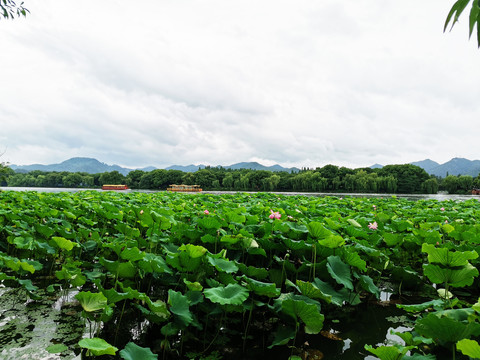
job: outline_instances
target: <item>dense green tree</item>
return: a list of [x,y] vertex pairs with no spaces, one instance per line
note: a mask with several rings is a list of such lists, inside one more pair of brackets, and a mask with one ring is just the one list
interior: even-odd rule
[[424,183],[422,185],[422,189],[424,193],[429,194],[435,194],[438,192],[439,186],[439,185],[436,178],[431,178],[424,181]]
[[63,183],[65,187],[73,188],[82,186],[82,180],[83,180],[82,176],[78,173],[69,173],[69,174],[63,177]]
[[458,177],[453,175],[449,175],[443,180],[442,184],[443,188],[448,191],[449,194],[455,194],[459,188],[459,184]]
[[99,179],[100,185],[111,184],[125,184],[125,176],[117,171],[115,169],[114,171],[102,173]]
[[379,175],[384,176],[394,176],[397,180],[397,191],[400,193],[422,193],[422,183],[431,177],[428,174],[424,169],[412,164],[404,164],[402,165],[389,165],[385,166],[378,171]]
[[463,192],[468,192],[472,190],[473,186],[473,177],[469,175],[462,175],[458,177],[458,185],[459,189]]
[[133,170],[128,173],[125,180],[127,185],[131,188],[136,189],[140,188],[140,184],[142,176],[146,173],[142,170]]

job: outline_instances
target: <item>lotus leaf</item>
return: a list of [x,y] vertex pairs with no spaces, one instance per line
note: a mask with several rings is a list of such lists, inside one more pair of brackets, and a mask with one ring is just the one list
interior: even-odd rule
[[262,296],[273,297],[271,298],[276,297],[280,295],[281,291],[279,288],[277,288],[275,283],[267,283],[259,281],[249,278],[245,275],[241,277],[244,280],[248,283],[248,289],[258,295]]
[[189,308],[189,303],[188,298],[179,292],[170,289],[168,292],[168,303],[170,306],[170,312],[176,315],[181,322],[184,326],[188,326],[193,320],[193,316]]
[[106,355],[115,355],[118,348],[111,345],[104,340],[100,338],[84,338],[78,342],[78,345],[83,348],[86,348],[89,352],[95,356]]
[[139,346],[132,342],[129,342],[124,349],[119,352],[120,357],[125,360],[157,360],[159,356],[151,352],[151,348],[144,348]]
[[365,345],[365,349],[372,353],[376,356],[381,360],[399,360],[411,349],[415,347],[411,346],[381,346],[374,348],[369,345]]
[[237,271],[238,271],[238,267],[236,266],[234,262],[230,261],[229,260],[208,255],[207,258],[208,262],[213,266],[219,271],[225,272],[228,273],[233,273]]
[[478,254],[475,250],[462,252],[458,251],[452,252],[445,248],[438,248],[431,244],[424,243],[422,246],[422,252],[426,252],[428,255],[428,261],[431,263],[438,263],[445,266],[451,267],[455,267],[464,266],[469,264],[468,260],[472,260],[478,258]]
[[83,308],[87,312],[92,312],[104,309],[107,305],[107,298],[101,293],[91,293],[90,291],[86,292],[81,291],[75,297],[79,302]]
[[477,341],[468,339],[463,339],[459,341],[458,341],[456,345],[458,351],[461,351],[464,355],[468,356],[473,359],[480,359],[480,346]]
[[323,327],[324,315],[320,313],[320,308],[319,303],[304,296],[296,296],[292,294],[282,294],[279,298],[275,300],[275,308],[292,317],[296,322],[300,319],[305,323],[305,332],[308,334],[318,334]]
[[307,226],[309,232],[312,237],[316,239],[324,239],[333,235],[332,231],[329,230],[324,227],[321,223],[317,222],[310,222]]
[[213,288],[204,289],[204,296],[214,303],[218,303],[222,305],[240,305],[247,299],[249,294],[247,289],[237,284],[230,284],[225,287],[221,286]]
[[438,284],[447,283],[451,286],[456,287],[462,287],[472,285],[474,278],[480,275],[478,271],[473,265],[469,264],[457,270],[457,269],[444,268],[440,266],[431,264],[425,264],[424,267],[424,274],[434,283]]
[[350,269],[349,265],[344,263],[339,256],[332,256],[334,255],[328,257],[327,262],[327,269],[331,276],[334,278],[336,282],[346,287],[347,289],[352,290],[354,289],[352,281]]
[[480,335],[480,324],[475,322],[460,321],[447,316],[440,316],[435,313],[431,313],[423,318],[416,321],[415,327],[415,331],[421,335],[427,337],[434,339],[438,339],[439,341],[448,343],[455,342],[465,338],[469,338],[473,335]]

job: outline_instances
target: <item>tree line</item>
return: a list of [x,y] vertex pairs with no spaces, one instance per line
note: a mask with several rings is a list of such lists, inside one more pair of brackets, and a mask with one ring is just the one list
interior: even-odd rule
[[255,170],[245,169],[235,170],[218,167],[208,167],[192,172],[185,172],[178,170],[155,169],[151,171],[133,170],[125,176],[117,171],[93,174],[82,172],[46,172],[37,170],[26,173],[17,173],[8,167],[3,167],[3,175],[0,179],[4,186],[39,187],[98,188],[105,184],[125,184],[134,189],[165,190],[170,184],[197,184],[205,190],[248,191],[323,192],[372,193],[403,193],[407,194],[420,193],[433,194],[441,190],[461,194],[470,192],[472,188],[480,188],[480,175],[475,178],[468,175],[456,176],[452,175],[442,178],[429,175],[425,170],[415,165],[407,164],[403,165],[388,165],[379,169],[366,168],[352,169],[330,165],[314,169],[305,168],[297,172],[276,172],[264,170]]

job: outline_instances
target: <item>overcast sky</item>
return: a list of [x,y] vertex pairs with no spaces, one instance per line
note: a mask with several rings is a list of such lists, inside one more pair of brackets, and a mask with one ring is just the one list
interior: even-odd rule
[[5,151],[0,160],[18,165],[59,163],[72,157],[93,157],[105,163],[132,167],[199,164],[228,165],[243,161],[257,161],[265,165],[315,167],[330,164],[355,168],[375,164],[401,164],[429,158],[442,164],[455,156],[480,160],[480,54],[475,39],[468,41],[468,11],[451,32],[443,33],[443,23],[454,0],[140,0],[135,2],[123,0],[23,0],[30,13],[26,18],[0,21],[0,151]]

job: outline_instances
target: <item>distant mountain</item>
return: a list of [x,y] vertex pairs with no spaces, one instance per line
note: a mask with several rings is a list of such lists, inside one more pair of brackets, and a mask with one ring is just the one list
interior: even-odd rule
[[93,174],[106,172],[117,171],[126,176],[132,169],[125,168],[118,165],[109,165],[101,162],[93,158],[79,157],[75,157],[58,164],[43,165],[41,164],[23,165],[19,166],[15,165],[9,165],[13,170],[19,172],[28,172],[38,170],[48,172],[54,172],[52,171],[60,172],[64,171],[71,172],[84,172]]
[[[93,174],[106,172],[117,171],[124,175],[126,175],[134,169],[125,168],[118,165],[109,165],[93,158],[79,157],[75,157],[58,164],[42,165],[43,164],[21,165],[9,165],[15,172],[28,172],[38,170],[48,172],[61,172],[65,171],[70,172],[84,172]],[[285,168],[279,165],[275,165],[267,167],[256,162],[243,162],[227,166],[222,167],[226,169],[247,169],[258,170],[281,171],[300,171],[296,168]],[[176,165],[166,167],[166,170],[180,170],[184,172],[194,172],[207,166],[204,165],[190,165],[186,166]],[[138,169],[138,170],[149,171],[155,170],[156,168],[152,166]]]
[[200,169],[203,169],[207,166],[203,165],[193,165],[193,164],[191,165],[184,166],[180,165],[173,165],[166,168],[164,169],[169,170],[179,170],[185,172],[195,172]]
[[371,166],[369,167],[372,169],[383,168],[383,165],[377,163]]
[[283,171],[291,172],[292,171],[297,172],[300,170],[297,168],[285,168],[277,164],[272,166],[265,166],[257,162],[241,162],[239,163],[233,164],[229,166],[224,166],[224,168],[229,169],[234,169],[232,170],[241,169],[262,170],[272,171],[276,172]]
[[[449,175],[469,175],[475,177],[480,174],[480,160],[470,160],[463,158],[454,158],[443,164],[440,164],[432,160],[428,159],[420,161],[410,163],[410,164],[418,166],[424,169],[428,174],[438,176],[443,178]],[[379,164],[375,164],[369,167],[372,168],[379,168],[384,167]]]
[[474,177],[478,176],[480,172],[480,160],[470,160],[462,158],[453,158],[453,159],[432,169],[429,173],[433,174],[437,176],[446,177],[448,173],[448,175],[470,175]]
[[[256,162],[241,162],[230,165],[226,166],[219,165],[215,167],[221,167],[225,169],[239,170],[240,169],[265,170],[277,172],[282,171],[290,172],[292,171],[297,172],[300,170],[297,168],[285,168],[277,164],[272,166],[265,166]],[[200,165],[186,165],[188,166],[175,165],[167,167],[166,170],[180,170],[184,172],[194,172],[200,169],[207,168],[202,164]]]
[[418,166],[422,168],[428,173],[430,174],[432,170],[439,166],[440,164],[432,160],[428,159],[425,160],[411,163],[410,164]]
[[445,177],[448,175],[469,175],[475,177],[480,174],[480,160],[470,160],[463,158],[454,158],[443,164],[439,164],[429,159],[417,162],[410,163],[416,165],[423,168],[429,174],[441,177]]

